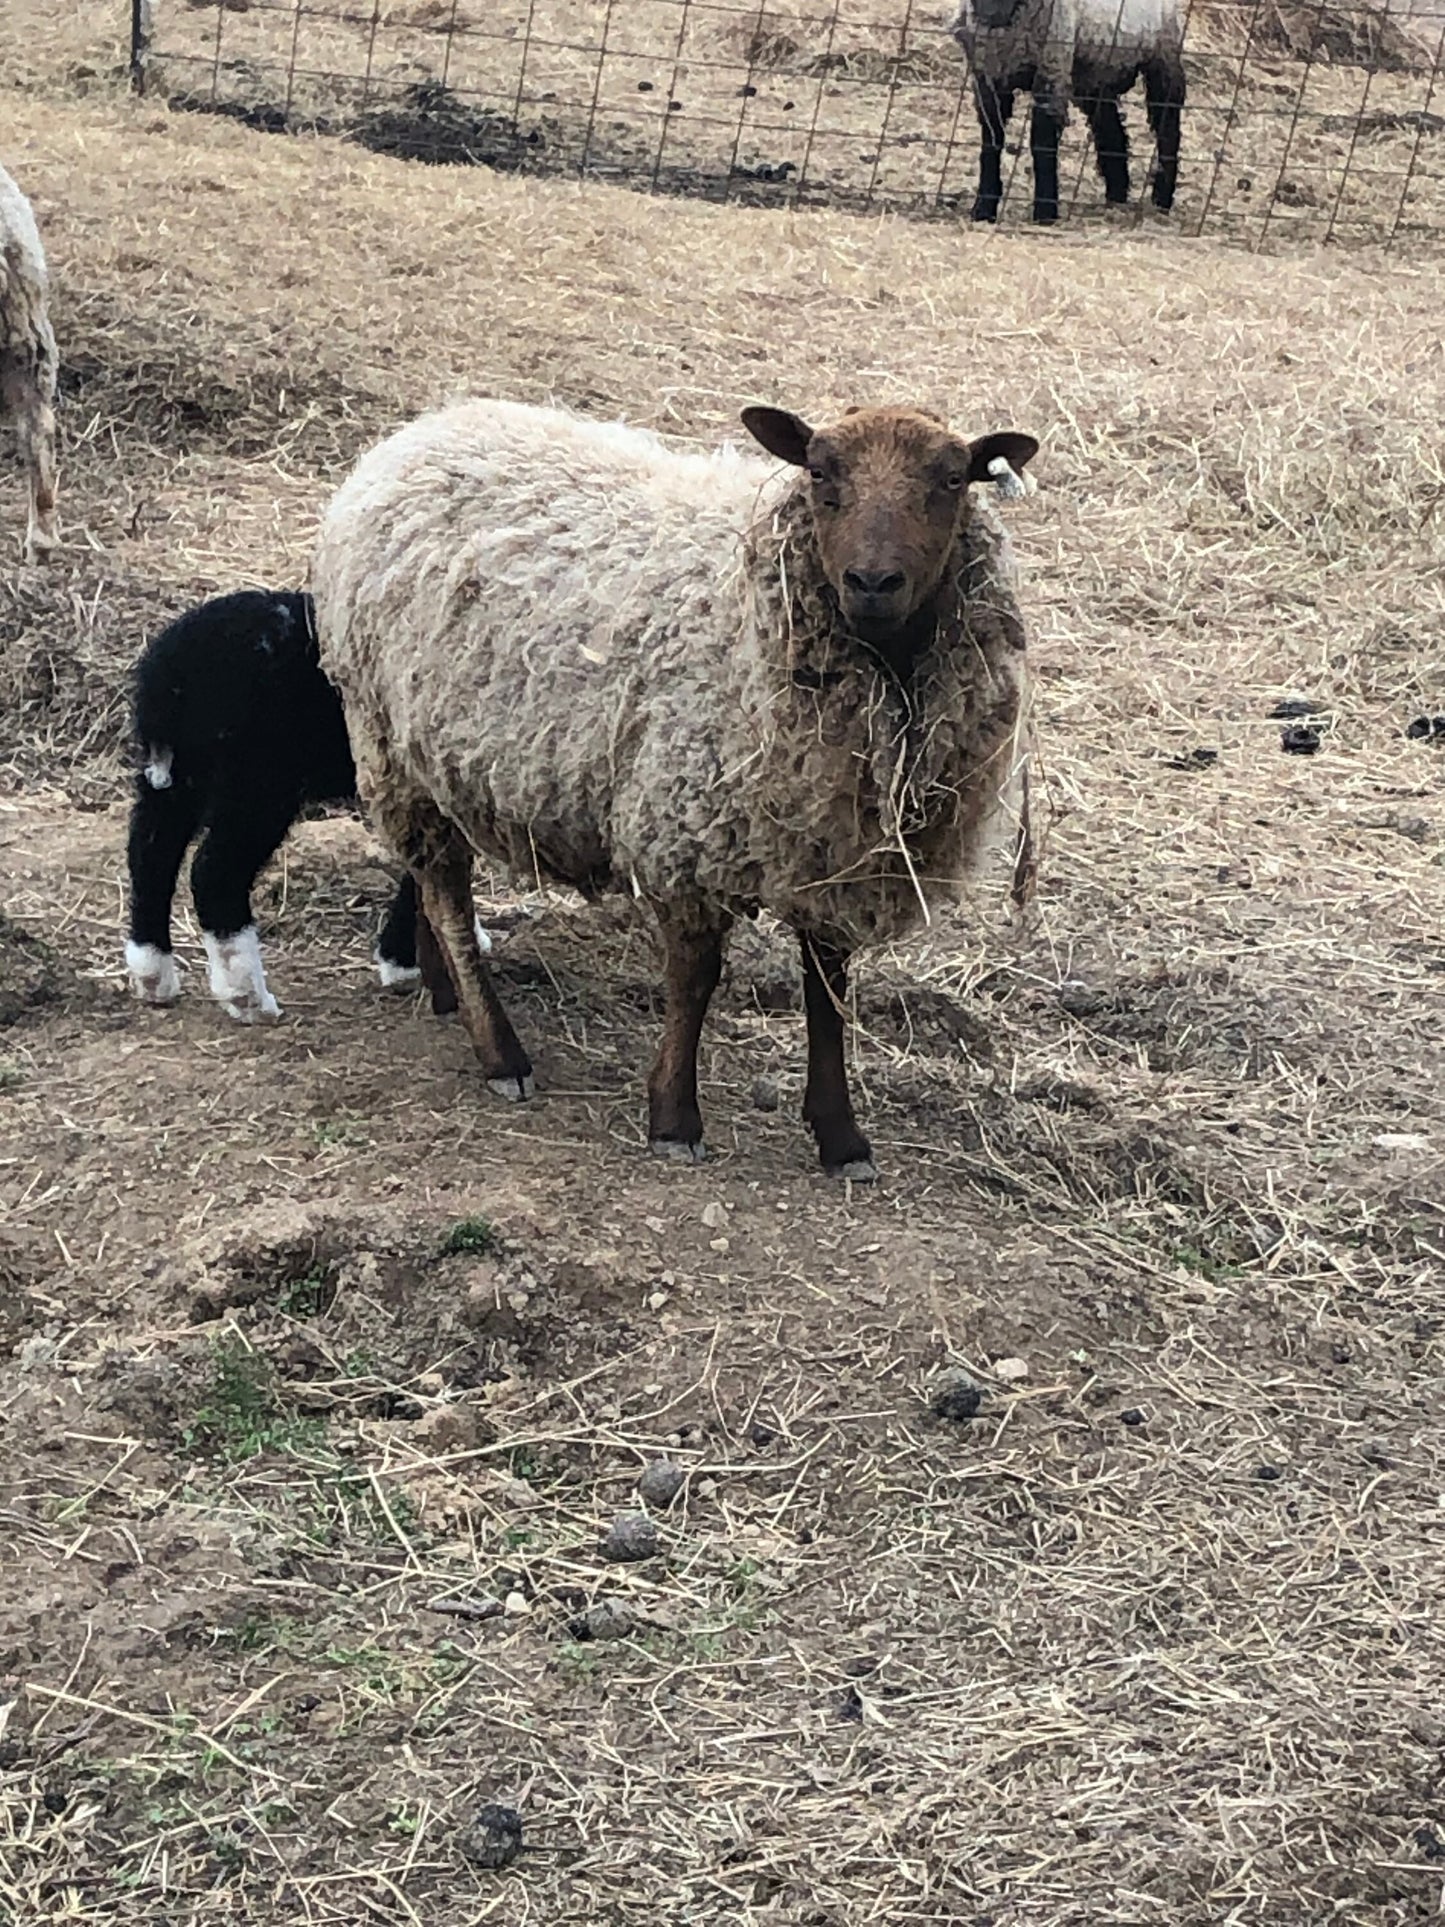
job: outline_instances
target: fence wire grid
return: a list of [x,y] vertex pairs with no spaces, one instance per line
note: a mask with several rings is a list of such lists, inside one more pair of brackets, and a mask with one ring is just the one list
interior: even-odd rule
[[[131,0],[134,83],[182,108],[226,114],[273,132],[329,132],[408,159],[585,178],[711,199],[967,217],[977,183],[978,130],[966,60],[946,30],[943,0],[837,0],[795,7],[740,0],[295,0]],[[1187,87],[1178,200],[1167,218],[1146,210],[1151,144],[1139,91],[1125,98],[1134,176],[1128,220],[1164,220],[1186,234],[1219,233],[1255,246],[1276,238],[1390,245],[1445,235],[1445,0],[1403,0],[1403,8],[1340,0],[1188,0],[1185,33]],[[1081,115],[1072,115],[1061,155],[1061,218],[1103,220],[1103,194]],[[1032,193],[1026,96],[1009,127],[1004,222],[1027,221]]]

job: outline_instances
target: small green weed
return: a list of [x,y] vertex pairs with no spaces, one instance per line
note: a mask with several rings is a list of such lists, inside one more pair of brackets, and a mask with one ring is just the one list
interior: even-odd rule
[[556,1659],[558,1670],[568,1677],[579,1679],[589,1679],[599,1671],[600,1657],[592,1645],[569,1641],[563,1643],[558,1649]]
[[279,1615],[263,1610],[246,1612],[233,1626],[220,1628],[217,1637],[226,1641],[238,1652],[250,1654],[272,1649],[292,1650],[298,1645],[303,1623],[291,1616]]
[[329,1469],[329,1476],[315,1478],[301,1511],[307,1538],[314,1544],[324,1546],[361,1541],[377,1543],[394,1540],[396,1527],[405,1531],[415,1523],[415,1508],[406,1492],[394,1487],[387,1491],[384,1505],[371,1479],[338,1459]]
[[1190,1242],[1182,1242],[1174,1248],[1172,1255],[1176,1264],[1185,1270],[1210,1282],[1222,1282],[1238,1275],[1239,1267],[1216,1258],[1209,1252]]
[[302,1277],[290,1280],[283,1286],[277,1297],[277,1307],[282,1313],[297,1319],[307,1319],[317,1316],[328,1308],[334,1295],[334,1282],[326,1268],[318,1266],[313,1268]]
[[277,1401],[274,1374],[268,1361],[236,1336],[218,1339],[212,1346],[210,1375],[202,1402],[183,1435],[185,1450],[231,1463],[241,1462],[267,1450],[291,1450],[314,1443],[324,1432],[324,1422],[283,1412]]
[[449,1230],[440,1247],[440,1255],[489,1255],[498,1249],[500,1241],[494,1227],[485,1217],[473,1216],[458,1221]]

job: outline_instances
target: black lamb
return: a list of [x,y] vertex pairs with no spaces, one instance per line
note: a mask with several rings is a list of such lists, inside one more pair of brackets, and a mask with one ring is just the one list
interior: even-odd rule
[[[167,1005],[179,996],[181,979],[171,947],[170,912],[179,870],[189,845],[201,836],[192,869],[192,893],[208,959],[211,991],[231,1017],[246,1024],[276,1018],[281,1012],[266,983],[249,897],[255,879],[307,805],[357,803],[356,776],[340,697],[319,666],[311,597],[304,593],[247,590],[213,598],[185,613],[153,637],[137,665],[134,683],[134,735],[144,766],[137,772],[128,841],[130,901],[126,962],[135,991],[144,1002]],[[418,979],[418,938],[435,1007],[452,1008],[449,982],[433,968],[429,933],[418,929],[416,887],[408,872],[398,887],[374,953],[382,983],[392,988]]]

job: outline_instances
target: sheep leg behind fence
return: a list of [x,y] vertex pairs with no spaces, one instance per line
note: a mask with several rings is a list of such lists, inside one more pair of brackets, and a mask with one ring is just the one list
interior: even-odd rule
[[995,222],[1003,194],[1002,158],[1005,135],[1014,108],[1014,94],[1011,89],[1000,87],[981,74],[975,77],[975,100],[980,129],[979,186],[972,217],[976,221]]
[[1177,184],[1181,133],[1182,111],[1186,97],[1186,82],[1181,53],[1169,52],[1155,57],[1146,63],[1144,71],[1148,119],[1155,138],[1157,161],[1152,190],[1153,204],[1163,213],[1172,210]]
[[697,1090],[697,1053],[710,1000],[721,977],[726,924],[697,924],[657,911],[665,950],[665,1014],[663,1039],[649,1077],[649,1146],[656,1154],[698,1160],[703,1156],[703,1125]]
[[821,1162],[829,1175],[868,1181],[876,1177],[870,1144],[858,1126],[853,1110],[844,1054],[844,1017],[847,988],[848,952],[805,933],[801,938],[808,1045],[808,1064],[803,1116],[814,1132]]
[[1034,180],[1033,218],[1036,223],[1051,224],[1057,221],[1059,214],[1059,144],[1067,119],[1067,104],[1051,92],[1035,93],[1031,120],[1030,141]]
[[1104,183],[1106,200],[1112,204],[1126,204],[1129,196],[1129,144],[1117,96],[1104,90],[1102,81],[1093,76],[1076,80],[1075,100],[1085,115],[1091,132],[1098,169]]

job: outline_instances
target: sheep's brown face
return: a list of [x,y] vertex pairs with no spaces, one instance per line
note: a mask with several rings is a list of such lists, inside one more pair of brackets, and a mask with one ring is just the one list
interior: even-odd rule
[[1031,437],[1012,433],[990,435],[970,444],[929,413],[901,408],[854,409],[831,426],[814,430],[796,416],[770,407],[744,410],[743,423],[765,450],[807,471],[816,538],[822,566],[850,628],[862,641],[889,654],[916,628],[938,588],[960,527],[969,513],[967,488],[1022,469],[1039,447]]

